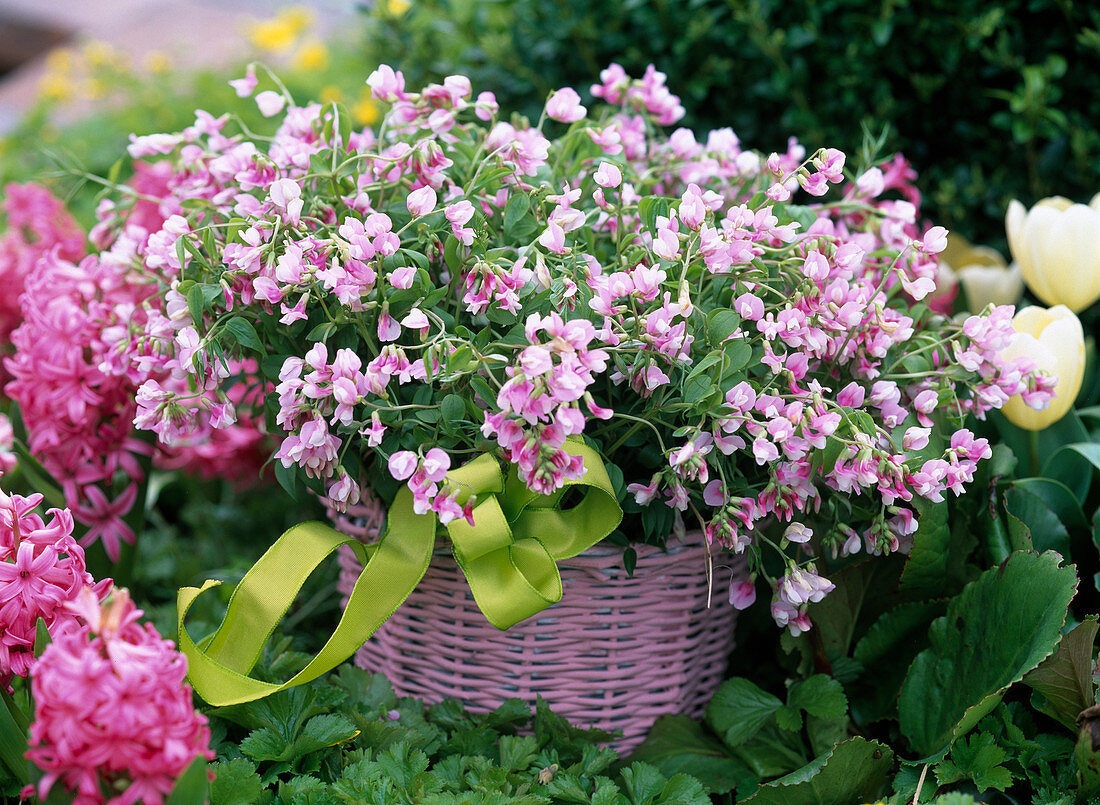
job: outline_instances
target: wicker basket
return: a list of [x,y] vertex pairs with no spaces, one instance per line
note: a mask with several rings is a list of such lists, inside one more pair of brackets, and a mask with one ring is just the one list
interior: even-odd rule
[[[698,717],[723,679],[732,642],[736,611],[725,602],[724,583],[709,608],[705,549],[698,533],[665,551],[640,546],[634,577],[628,577],[622,567],[621,551],[598,547],[559,564],[564,590],[562,602],[502,632],[491,626],[478,608],[458,566],[449,552],[437,551],[425,577],[403,605],[356,653],[355,664],[388,677],[399,696],[415,696],[432,704],[448,696],[464,701],[471,710],[487,712],[513,696],[533,703],[540,694],[556,712],[576,724],[623,732],[613,745],[625,753],[641,742],[657,717],[678,712]],[[339,530],[368,542],[377,538],[384,515],[376,500],[350,508],[347,514],[328,511]],[[347,597],[362,567],[348,547],[341,548],[339,590]]]

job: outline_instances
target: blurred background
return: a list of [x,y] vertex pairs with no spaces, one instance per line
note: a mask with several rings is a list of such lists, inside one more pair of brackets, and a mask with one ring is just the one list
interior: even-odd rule
[[549,90],[569,85],[584,95],[600,70],[615,60],[636,76],[653,62],[689,112],[683,123],[698,132],[730,125],[748,148],[782,151],[792,135],[809,147],[832,146],[856,155],[862,148],[903,154],[918,174],[925,217],[971,239],[1005,250],[1003,215],[1011,197],[1028,204],[1057,193],[1086,203],[1098,187],[1100,144],[1095,115],[1100,106],[1100,6],[1067,0],[785,0],[520,0],[318,0],[284,8],[259,0],[0,0],[0,180],[26,180],[62,162],[105,173],[122,153],[128,134],[175,130],[189,123],[196,106],[258,119],[254,104],[239,101],[225,83],[255,58],[273,66],[299,100],[340,98],[364,126],[376,121],[378,112],[362,81],[379,62],[404,70],[410,88],[455,72],[470,75],[476,91],[493,90],[505,109],[536,117]]

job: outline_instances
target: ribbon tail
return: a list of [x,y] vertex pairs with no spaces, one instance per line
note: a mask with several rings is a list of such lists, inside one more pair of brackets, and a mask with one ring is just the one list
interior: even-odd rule
[[183,621],[194,600],[218,583],[208,581],[202,588],[182,588],[178,594],[179,646],[189,662],[189,678],[196,692],[211,705],[222,706],[251,701],[315,679],[348,659],[405,600],[427,570],[434,544],[435,516],[414,514],[411,491],[404,487],[398,494],[391,509],[387,531],[367,561],[335,630],[317,655],[298,674],[282,684],[263,682],[248,676],[266,642],[291,605],[307,576],[338,547],[356,541],[320,523],[306,523],[288,530],[241,580],[230,600],[225,617],[215,633],[197,645],[187,632]]

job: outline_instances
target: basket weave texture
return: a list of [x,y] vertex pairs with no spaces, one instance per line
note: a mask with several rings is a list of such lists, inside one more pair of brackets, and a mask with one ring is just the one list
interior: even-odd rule
[[[640,545],[635,575],[629,578],[622,566],[621,551],[598,546],[577,557],[559,562],[564,591],[562,602],[502,632],[489,624],[477,606],[462,573],[450,552],[437,551],[423,580],[405,602],[356,653],[356,665],[387,676],[399,696],[413,696],[432,704],[448,697],[460,699],[474,712],[488,712],[514,696],[531,703],[541,695],[555,712],[576,724],[623,732],[613,744],[622,753],[639,745],[658,716],[677,713],[698,717],[723,679],[732,642],[736,612],[717,588],[709,609],[706,552],[698,532],[665,551]],[[367,542],[377,540],[385,512],[373,497],[342,514],[330,509],[329,516],[340,531]],[[346,598],[363,568],[347,546],[340,549],[339,589]]]

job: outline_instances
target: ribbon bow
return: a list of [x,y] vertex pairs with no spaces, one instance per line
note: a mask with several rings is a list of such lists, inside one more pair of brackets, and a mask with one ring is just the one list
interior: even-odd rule
[[[405,600],[426,572],[434,547],[437,521],[434,513],[415,514],[411,490],[401,487],[388,514],[386,532],[376,545],[367,546],[319,522],[302,523],[285,532],[244,576],[232,594],[222,623],[213,634],[195,644],[184,626],[185,616],[198,596],[221,582],[209,580],[200,588],[184,587],[178,593],[179,645],[189,664],[189,678],[196,692],[211,705],[222,706],[251,701],[315,679],[350,657]],[[562,586],[556,562],[577,555],[611,533],[623,516],[602,460],[596,452],[578,441],[567,440],[563,449],[584,461],[585,475],[549,497],[530,492],[512,468],[506,479],[497,460],[484,454],[448,474],[448,480],[461,504],[476,494],[472,525],[461,518],[446,525],[455,557],[466,576],[477,604],[492,624],[503,630],[561,600]],[[335,630],[318,654],[295,676],[281,684],[263,682],[248,676],[268,639],[313,570],[341,545],[350,545],[364,566]],[[558,507],[564,493],[573,486],[586,488],[580,502],[566,510]]]

